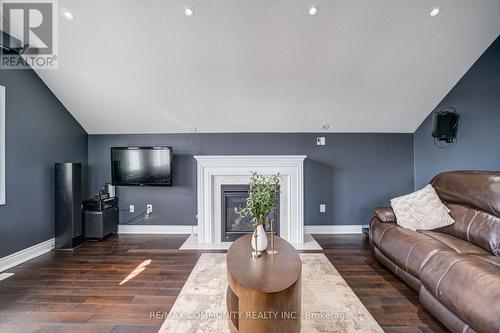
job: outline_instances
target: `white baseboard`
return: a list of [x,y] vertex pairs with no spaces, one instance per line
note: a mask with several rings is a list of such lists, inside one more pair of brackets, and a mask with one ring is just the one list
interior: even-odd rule
[[306,234],[362,234],[362,225],[305,225],[304,230]]
[[0,273],[8,269],[46,253],[50,251],[54,248],[55,244],[55,239],[53,238],[41,243],[40,243],[28,248],[22,250],[0,259]]
[[197,226],[181,225],[118,225],[118,234],[192,234],[197,232]]

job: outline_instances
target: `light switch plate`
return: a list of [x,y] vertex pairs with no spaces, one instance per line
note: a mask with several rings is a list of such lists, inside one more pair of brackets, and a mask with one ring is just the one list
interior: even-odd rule
[[317,137],[316,140],[316,145],[321,146],[326,144],[326,138],[324,137]]
[[133,205],[129,205],[129,212],[132,213],[135,211],[135,206]]
[[320,204],[320,211],[321,213],[325,213],[326,211],[326,205],[324,204]]

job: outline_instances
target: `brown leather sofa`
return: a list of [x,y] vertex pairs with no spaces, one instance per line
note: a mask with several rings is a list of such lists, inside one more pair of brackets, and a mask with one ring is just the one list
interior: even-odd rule
[[453,332],[483,332],[500,333],[500,172],[455,171],[440,174],[431,181],[441,199],[448,207],[455,223],[449,226],[430,231],[413,231],[397,226],[395,215],[391,208],[377,208],[370,224],[370,243],[374,256],[395,274],[418,292],[421,304],[448,328]]

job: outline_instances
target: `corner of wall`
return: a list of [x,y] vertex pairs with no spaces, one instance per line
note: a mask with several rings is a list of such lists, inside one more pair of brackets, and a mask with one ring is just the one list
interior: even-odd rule
[[415,152],[416,148],[415,143],[415,135],[420,125],[419,126],[415,131],[412,136],[412,140],[413,156],[413,189],[416,190],[416,156]]

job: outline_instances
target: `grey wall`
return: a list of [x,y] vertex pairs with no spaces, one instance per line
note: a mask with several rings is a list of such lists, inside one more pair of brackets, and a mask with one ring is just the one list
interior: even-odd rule
[[54,171],[53,166],[55,162],[78,162],[87,164],[87,134],[35,73],[30,70],[0,70],[0,85],[6,86],[6,205],[0,206],[0,234],[2,238],[0,245],[0,258],[54,237]]
[[493,170],[500,170],[500,36],[478,60],[435,109],[437,110],[445,106],[454,106],[461,117],[458,132],[458,140],[456,146],[448,150],[439,149],[435,147],[431,136],[432,126],[432,112],[414,133],[415,172],[415,185],[418,189],[428,182],[433,176],[442,171],[466,169]]
[[[90,190],[94,193],[103,183],[111,181],[110,158],[110,147],[115,146],[140,145],[172,145],[174,150],[174,186],[169,188],[147,187],[119,187],[118,192],[121,209],[127,210],[130,203],[136,206],[136,214],[121,211],[121,224],[145,209],[147,203],[153,203],[152,224],[170,224],[191,225],[196,223],[196,165],[193,154],[308,154],[305,164],[305,223],[309,225],[322,224],[367,224],[373,207],[388,204],[388,198],[410,192],[413,188],[413,139],[411,134],[320,134],[326,137],[326,146],[315,146],[316,134],[155,134],[151,135],[89,135]],[[326,203],[327,213],[319,213],[319,203]]]

